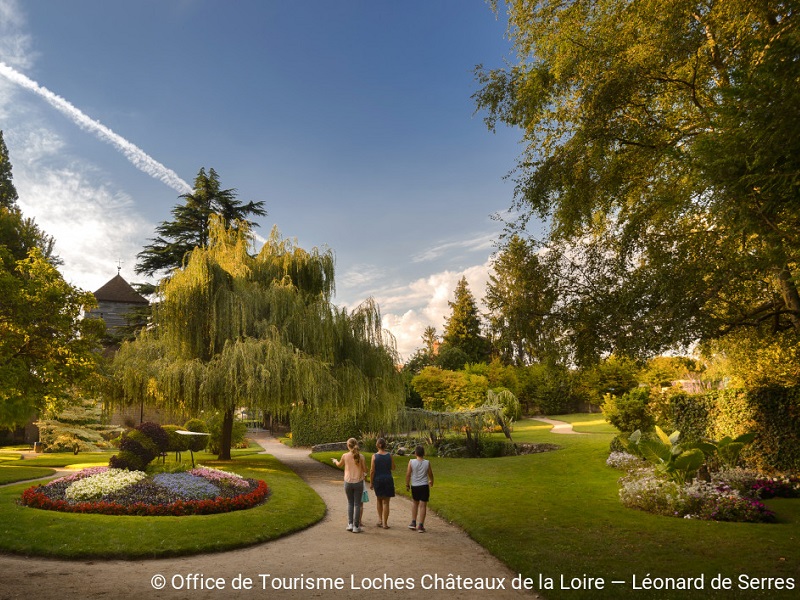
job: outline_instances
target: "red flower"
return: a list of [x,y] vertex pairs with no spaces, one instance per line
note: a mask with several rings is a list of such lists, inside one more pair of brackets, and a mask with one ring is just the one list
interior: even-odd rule
[[251,492],[232,498],[221,497],[211,500],[201,500],[177,501],[168,505],[151,505],[140,502],[129,505],[99,501],[71,504],[64,500],[53,500],[40,491],[41,485],[26,489],[21,496],[21,504],[32,508],[77,513],[96,513],[110,515],[167,516],[175,516],[213,514],[248,509],[264,501],[269,493],[269,488],[263,480],[259,480],[256,489]]

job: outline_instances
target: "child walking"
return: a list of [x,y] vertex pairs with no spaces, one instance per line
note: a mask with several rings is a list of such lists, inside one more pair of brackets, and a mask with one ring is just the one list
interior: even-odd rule
[[411,490],[413,503],[412,510],[412,520],[408,527],[420,533],[426,532],[424,524],[430,493],[430,489],[434,483],[434,476],[430,462],[424,458],[424,448],[419,444],[414,450],[415,458],[409,461],[406,476],[406,488]]

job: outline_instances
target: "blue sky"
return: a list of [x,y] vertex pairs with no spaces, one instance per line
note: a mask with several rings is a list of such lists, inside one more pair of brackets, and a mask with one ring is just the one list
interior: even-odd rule
[[[111,3],[104,0],[0,0],[0,59],[8,68],[0,80],[0,125],[9,149],[22,210],[55,238],[68,281],[92,291],[116,274],[118,259],[126,280],[142,281],[133,271],[137,254],[178,201],[180,187],[166,183],[156,173],[135,167],[118,144],[131,143],[145,156],[190,185],[201,167],[216,169],[224,187],[237,189],[240,200],[264,200],[268,213],[257,232],[266,237],[273,225],[304,247],[332,248],[337,265],[337,304],[351,307],[374,296],[404,358],[420,345],[421,331],[429,324],[441,331],[458,278],[466,276],[477,299],[484,295],[490,256],[502,226],[490,216],[511,206],[513,183],[505,178],[520,151],[518,131],[489,132],[474,107],[474,66],[498,67],[512,58],[502,15],[498,20],[483,0],[340,1],[144,0]],[[14,79],[20,75],[50,91],[74,109],[58,110],[40,94]],[[92,125],[80,124],[75,110],[114,132],[122,141],[115,145]]]

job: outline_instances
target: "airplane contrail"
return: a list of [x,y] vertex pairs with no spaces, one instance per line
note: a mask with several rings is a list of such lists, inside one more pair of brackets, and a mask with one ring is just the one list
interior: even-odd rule
[[96,120],[92,119],[66,100],[40,85],[15,69],[0,61],[0,74],[16,84],[35,93],[43,98],[52,106],[64,114],[80,127],[93,133],[100,139],[109,143],[123,153],[128,160],[137,168],[148,175],[164,183],[173,189],[181,193],[191,193],[194,189],[173,171],[151,157],[136,145],[116,133]]

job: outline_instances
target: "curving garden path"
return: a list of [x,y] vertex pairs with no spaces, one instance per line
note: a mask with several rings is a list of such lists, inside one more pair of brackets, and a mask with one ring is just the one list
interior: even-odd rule
[[587,433],[574,431],[572,424],[564,421],[556,420],[541,416],[532,417],[533,420],[540,421],[552,425],[551,433],[560,434],[566,434],[587,435]]
[[[322,521],[303,531],[280,539],[239,550],[195,556],[153,560],[119,561],[69,561],[0,555],[0,600],[61,600],[105,598],[124,600],[131,598],[205,599],[210,598],[351,598],[369,596],[385,598],[536,598],[533,593],[511,590],[511,581],[516,575],[458,528],[429,511],[426,521],[427,534],[419,534],[408,529],[411,502],[400,495],[391,501],[390,530],[377,528],[373,495],[366,506],[363,534],[353,534],[346,531],[346,504],[340,473],[310,458],[307,450],[289,448],[263,433],[248,436],[305,480],[324,500],[328,510]],[[253,590],[232,591],[229,585],[224,591],[192,589],[154,591],[150,578],[161,573],[169,580],[173,575],[201,574],[231,580],[239,574],[254,580]],[[342,577],[347,582],[344,590],[323,590],[274,591],[267,579],[267,589],[262,589],[259,574],[288,578]],[[450,576],[491,579],[505,578],[505,590],[481,591],[425,590],[420,585],[437,575],[445,580]],[[365,578],[392,578],[413,579],[415,589],[366,590],[361,582]],[[396,472],[395,481],[402,482],[405,474]]]

